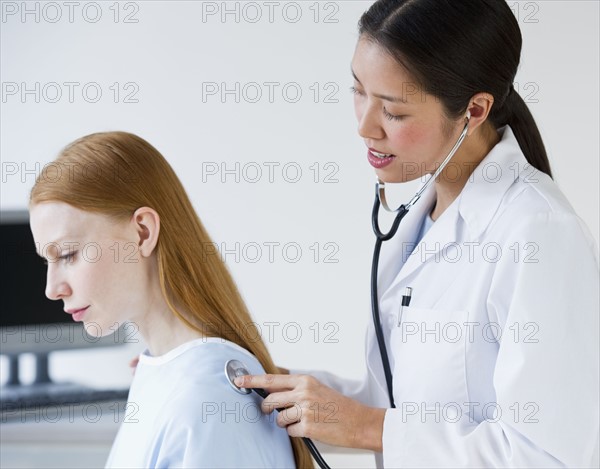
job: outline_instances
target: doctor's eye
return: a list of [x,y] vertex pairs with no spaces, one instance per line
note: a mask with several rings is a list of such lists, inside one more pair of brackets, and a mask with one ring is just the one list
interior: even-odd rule
[[355,95],[363,95],[363,92],[357,89],[356,87],[352,86],[350,88],[351,93],[353,93]]
[[394,115],[388,112],[384,106],[383,110],[384,116],[389,120],[399,121],[405,117],[404,115]]

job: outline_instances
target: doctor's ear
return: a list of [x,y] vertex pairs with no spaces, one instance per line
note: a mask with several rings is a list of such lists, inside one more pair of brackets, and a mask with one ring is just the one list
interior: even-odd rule
[[138,236],[138,246],[140,254],[144,257],[149,257],[153,252],[157,244],[160,230],[160,218],[158,214],[154,209],[147,207],[141,207],[134,212],[132,219],[132,223],[133,223]]
[[467,116],[470,116],[469,123],[469,127],[467,135],[471,136],[474,131],[482,124],[486,121],[494,103],[494,97],[488,93],[481,92],[473,96],[470,101],[467,111]]

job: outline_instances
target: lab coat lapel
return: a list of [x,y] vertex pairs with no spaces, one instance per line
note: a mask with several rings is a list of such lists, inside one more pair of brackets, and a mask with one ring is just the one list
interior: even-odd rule
[[[444,256],[444,250],[451,246],[458,241],[458,235],[460,220],[458,209],[458,202],[454,201],[444,212],[415,247],[413,251],[394,278],[390,281],[386,290],[390,291],[406,283],[410,277],[414,277],[425,265],[434,262],[441,267]],[[413,232],[405,235],[410,238],[413,244],[419,230],[421,220],[426,216],[436,197],[435,188],[433,184],[427,191],[427,199],[418,201],[413,210],[418,208],[415,212],[416,224],[411,228]],[[450,274],[442,277],[443,282],[450,282],[453,278]],[[434,291],[440,293],[446,289],[441,285]],[[428,292],[429,300],[435,299],[431,296],[435,292]],[[385,290],[380,290],[380,300]]]
[[439,218],[428,231],[416,247],[404,266],[399,275],[392,284],[402,283],[404,279],[414,274],[427,263],[432,262],[440,263],[443,257],[443,250],[457,241],[458,213],[457,204],[453,203]]

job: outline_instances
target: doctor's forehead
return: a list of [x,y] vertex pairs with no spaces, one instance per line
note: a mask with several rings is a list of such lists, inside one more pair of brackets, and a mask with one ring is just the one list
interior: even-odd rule
[[375,94],[381,94],[384,99],[388,98],[388,94],[392,93],[396,99],[392,101],[406,101],[402,91],[409,87],[414,89],[418,89],[419,85],[406,68],[401,64],[385,49],[373,41],[361,37],[358,42],[351,63],[351,73],[354,79],[363,86],[368,86],[374,88]]

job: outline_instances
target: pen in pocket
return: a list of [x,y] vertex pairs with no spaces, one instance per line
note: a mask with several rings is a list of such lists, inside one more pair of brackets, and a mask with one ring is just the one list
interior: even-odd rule
[[402,297],[401,307],[400,308],[398,316],[398,322],[397,326],[399,327],[401,324],[403,311],[404,307],[408,307],[410,304],[411,299],[412,295],[412,288],[410,287],[406,287],[404,294]]

